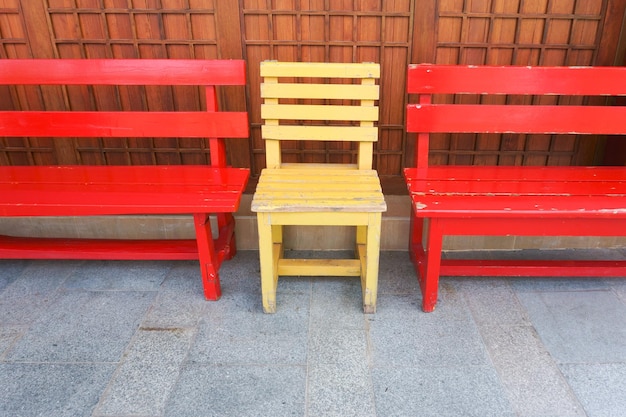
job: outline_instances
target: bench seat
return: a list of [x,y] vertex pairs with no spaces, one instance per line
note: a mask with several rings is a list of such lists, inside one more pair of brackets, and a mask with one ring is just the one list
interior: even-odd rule
[[406,168],[404,174],[414,207],[418,216],[456,217],[464,214],[473,217],[497,216],[579,218],[583,217],[596,218],[605,218],[626,217],[626,208],[623,201],[626,196],[626,169],[611,167],[540,167],[474,166],[470,168],[463,166],[435,166],[424,169]]
[[174,166],[22,166],[0,167],[0,216],[68,216],[134,214],[191,214],[199,211],[231,213],[237,211],[248,177],[248,170],[239,168],[184,165]]

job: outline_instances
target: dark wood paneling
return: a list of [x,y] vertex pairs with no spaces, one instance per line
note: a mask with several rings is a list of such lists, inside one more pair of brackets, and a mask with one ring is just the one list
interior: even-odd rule
[[[0,0],[0,58],[246,58],[248,66],[249,87],[219,89],[220,105],[229,110],[248,110],[252,122],[250,142],[228,141],[229,156],[233,165],[251,167],[254,176],[264,166],[264,147],[259,135],[259,62],[265,59],[308,61],[380,62],[382,69],[380,138],[375,151],[375,162],[388,192],[403,192],[401,167],[413,165],[413,138],[404,132],[406,64],[422,62],[513,65],[614,65],[624,54],[625,42],[619,43],[626,5],[623,0],[301,0],[59,0]],[[51,140],[39,138],[20,139],[2,138],[0,142],[0,164],[41,164],[93,162],[109,164],[170,163],[205,163],[210,155],[201,141],[185,139],[130,139],[121,147],[100,139],[85,147],[77,147],[72,138]],[[442,135],[433,145],[432,162],[442,164],[483,163],[551,165],[568,165],[602,161],[604,138],[570,138],[558,141],[545,135]],[[200,108],[205,100],[191,88],[164,89],[136,87],[69,88],[47,87],[0,88],[0,106],[4,109],[76,109],[143,108],[145,94],[161,108]],[[285,159],[330,161],[352,159],[355,150],[341,144],[293,144]],[[517,96],[505,99],[516,103],[526,100]],[[563,103],[571,102],[569,98],[558,99]]]

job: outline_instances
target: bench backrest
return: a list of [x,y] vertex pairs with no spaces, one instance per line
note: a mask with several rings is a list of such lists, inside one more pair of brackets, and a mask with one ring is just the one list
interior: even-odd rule
[[223,138],[248,138],[248,117],[246,112],[219,112],[215,86],[246,85],[245,62],[240,60],[78,59],[49,59],[33,60],[11,59],[0,61],[0,85],[100,85],[123,86],[133,85],[148,86],[201,86],[204,90],[206,111],[0,111],[0,137],[118,137],[122,138],[135,137],[202,138],[208,138],[212,165],[225,167],[226,159]]
[[[408,94],[418,94],[417,103],[407,105],[407,131],[418,133],[416,152],[416,164],[418,168],[428,167],[429,133],[503,133],[556,134],[626,134],[626,107],[597,105],[559,105],[556,98],[545,97],[536,104],[519,104],[521,100],[508,100],[502,95],[577,96],[626,96],[626,67],[530,67],[466,66],[420,64],[409,66],[407,88]],[[480,103],[463,105],[463,100],[458,95],[481,95]],[[457,95],[457,99],[449,99],[435,105],[431,97],[435,94]]]
[[262,135],[266,145],[266,160],[268,168],[278,168],[283,166],[281,154],[281,141],[293,142],[297,140],[358,142],[357,158],[354,166],[360,169],[371,169],[373,157],[373,143],[378,140],[378,129],[374,124],[378,119],[379,110],[374,101],[379,99],[379,87],[374,83],[380,76],[380,65],[372,63],[299,63],[266,61],[261,63],[261,74],[263,81],[261,88],[261,96],[264,100],[261,109],[261,116],[263,120]]

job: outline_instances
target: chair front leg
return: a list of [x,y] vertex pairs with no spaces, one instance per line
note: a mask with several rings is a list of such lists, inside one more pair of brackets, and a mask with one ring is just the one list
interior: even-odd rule
[[363,296],[363,305],[364,313],[372,314],[376,312],[377,293],[378,285],[380,245],[382,213],[370,213],[368,219],[366,249],[366,258],[365,271],[360,272],[365,276],[362,284]]
[[262,297],[263,307],[265,313],[276,313],[276,294],[278,275],[277,267],[278,255],[274,242],[274,238],[273,228],[271,224],[271,215],[267,213],[257,213],[257,219],[259,239],[260,264]]

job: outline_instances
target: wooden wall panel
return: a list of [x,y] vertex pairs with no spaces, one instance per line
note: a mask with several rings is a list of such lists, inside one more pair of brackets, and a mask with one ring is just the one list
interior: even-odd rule
[[[266,59],[305,61],[353,62],[372,61],[381,63],[380,138],[375,151],[375,165],[382,177],[386,192],[404,192],[401,169],[414,163],[414,140],[404,132],[406,64],[423,62],[508,65],[622,65],[626,40],[620,41],[626,5],[624,0],[185,0],[0,0],[0,58],[243,58],[247,59],[249,87],[220,88],[220,105],[226,109],[250,111],[252,141],[228,141],[229,158],[235,166],[251,167],[254,177],[264,165],[264,146],[259,134],[259,62]],[[209,154],[201,141],[162,139],[95,140],[87,146],[77,147],[72,139],[0,138],[0,164],[40,164],[73,163],[132,164],[205,163]],[[501,164],[572,165],[602,161],[603,138],[571,138],[557,141],[545,135],[441,135],[432,146],[431,162],[442,164]],[[9,88],[0,86],[0,109],[144,109],[147,94],[152,109],[196,109],[204,106],[203,99],[194,88],[108,87],[89,88],[29,87]],[[285,160],[346,161],[353,159],[355,152],[349,144],[292,143]],[[482,99],[534,103],[537,99],[516,97]],[[565,97],[552,99],[564,104],[577,102]]]

